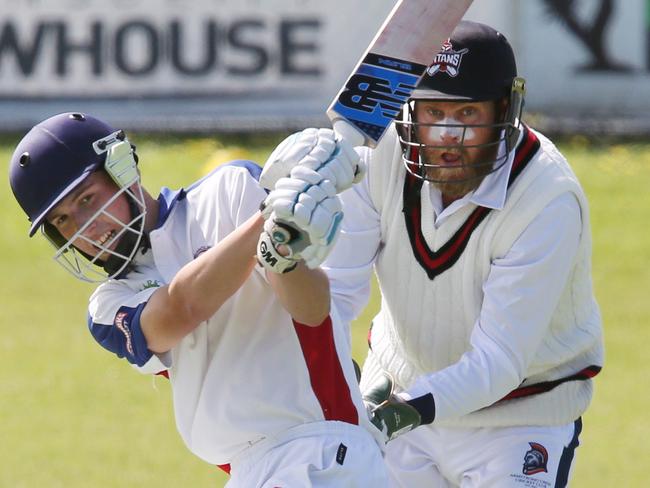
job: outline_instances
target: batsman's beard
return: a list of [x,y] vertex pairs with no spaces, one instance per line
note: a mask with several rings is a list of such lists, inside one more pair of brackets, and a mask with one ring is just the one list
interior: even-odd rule
[[424,166],[423,171],[427,180],[438,189],[444,197],[457,199],[462,197],[478,187],[486,175],[492,172],[497,152],[497,147],[487,147],[470,150],[466,149],[460,149],[459,158],[452,162],[446,162],[443,158],[443,150],[429,147],[423,150],[421,156]]

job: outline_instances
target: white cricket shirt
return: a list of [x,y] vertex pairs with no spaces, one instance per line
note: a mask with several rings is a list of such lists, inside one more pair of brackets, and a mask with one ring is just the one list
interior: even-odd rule
[[151,249],[137,258],[136,269],[122,279],[112,280],[99,286],[91,298],[89,308],[89,324],[92,334],[104,347],[129,360],[145,373],[166,371],[171,382],[177,427],[188,448],[208,463],[224,465],[249,446],[298,425],[326,420],[336,420],[362,425],[374,435],[376,430],[368,421],[357,386],[345,330],[333,306],[330,318],[320,327],[310,327],[295,323],[282,307],[264,276],[262,268],[258,267],[235,294],[227,300],[211,319],[201,324],[168,353],[156,357],[148,351],[139,325],[140,312],[157,287],[169,282],[184,265],[221,240],[256,212],[266,193],[257,183],[260,168],[247,161],[222,166],[187,190],[176,192],[163,189],[160,197],[161,209],[157,228],[150,233]]

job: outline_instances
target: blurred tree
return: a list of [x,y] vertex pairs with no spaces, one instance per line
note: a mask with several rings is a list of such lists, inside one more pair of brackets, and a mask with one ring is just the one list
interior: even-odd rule
[[607,52],[605,34],[614,10],[614,0],[600,0],[600,4],[591,23],[581,20],[577,12],[578,10],[579,0],[543,0],[550,16],[563,23],[573,35],[577,37],[588,50],[592,57],[591,61],[577,69],[581,71],[607,71],[628,72],[634,70],[630,65],[613,60]]

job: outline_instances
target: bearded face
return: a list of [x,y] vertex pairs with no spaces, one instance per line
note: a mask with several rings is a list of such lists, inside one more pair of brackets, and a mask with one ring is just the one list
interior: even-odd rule
[[418,101],[414,108],[415,135],[420,146],[420,159],[422,176],[436,186],[445,197],[459,198],[478,187],[485,176],[493,170],[498,150],[501,128],[493,125],[500,118],[501,110],[500,102],[490,101],[481,102],[465,101]]

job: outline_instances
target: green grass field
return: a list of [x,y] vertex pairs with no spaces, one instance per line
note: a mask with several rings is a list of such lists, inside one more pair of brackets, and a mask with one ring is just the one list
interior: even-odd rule
[[[167,380],[142,376],[98,346],[86,329],[86,300],[93,287],[76,281],[51,260],[51,247],[41,238],[27,239],[27,220],[18,208],[4,175],[0,195],[0,256],[4,278],[0,285],[0,460],[0,487],[20,488],[25,487],[219,487],[227,480],[217,469],[198,460],[185,449],[175,428]],[[650,335],[650,236],[647,225],[650,218],[650,144],[595,142],[576,136],[559,144],[573,165],[590,198],[594,244],[594,282],[605,325],[607,358],[604,370],[596,380],[596,397],[584,418],[583,445],[578,451],[573,487],[647,487],[647,469],[650,462],[650,394],[645,389],[643,380]],[[243,157],[261,162],[282,136],[200,138],[130,135],[138,145],[145,184],[154,194],[162,184],[175,188],[190,183],[220,161]],[[377,306],[376,292],[365,314],[353,325],[355,358],[364,358],[366,326]],[[0,162],[6,176],[9,157],[18,137],[0,137]]]

